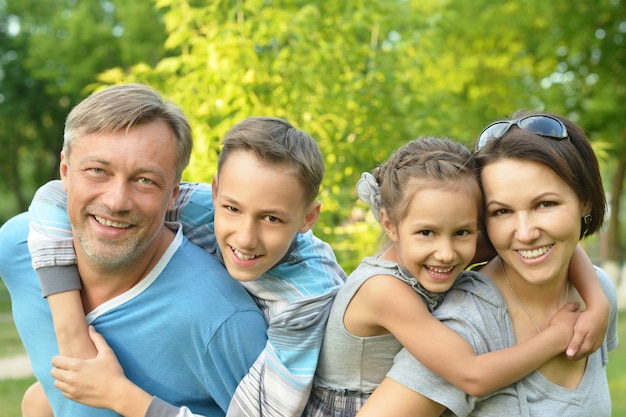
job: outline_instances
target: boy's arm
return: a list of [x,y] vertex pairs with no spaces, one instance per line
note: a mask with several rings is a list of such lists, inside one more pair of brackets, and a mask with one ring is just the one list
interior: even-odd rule
[[89,338],[80,293],[80,279],[77,268],[70,223],[67,214],[66,194],[62,187],[61,182],[57,180],[43,185],[36,193],[29,209],[30,223],[28,243],[33,265],[40,279],[43,296],[48,298],[60,353],[64,355],[85,358],[93,357],[96,352]]
[[[79,359],[62,356],[55,356],[52,361],[53,367],[51,374],[55,381],[55,387],[61,391],[65,397],[93,407],[110,409],[126,417],[201,417],[191,412],[187,407],[177,407],[151,395],[126,377],[117,357],[102,335],[90,325],[89,334],[98,354],[92,359]],[[195,365],[202,365],[198,376],[208,394],[206,401],[215,403],[225,412],[238,383],[249,370],[255,359],[259,357],[266,340],[266,331],[265,320],[258,311],[241,310],[230,315],[209,338],[208,345],[202,343],[200,354]],[[187,368],[193,363],[182,363],[178,365]]]
[[601,286],[593,265],[584,250],[578,245],[570,261],[569,278],[583,299],[586,309],[575,324],[574,335],[565,353],[569,359],[578,360],[597,350],[602,344],[606,335],[610,310],[610,304]]
[[63,392],[63,395],[72,400],[95,407],[111,409],[125,417],[202,417],[193,413],[186,407],[177,407],[151,395],[127,379],[115,355],[102,336],[90,327],[89,334],[98,353],[93,359],[83,360],[62,356],[55,357],[52,362],[54,367],[51,373],[56,380],[55,387]]
[[212,189],[210,184],[202,183],[197,183],[181,182],[180,187],[180,192],[172,210],[166,214],[166,220],[171,221],[176,221],[182,225],[183,233],[191,242],[202,248],[209,253],[215,255],[219,252],[214,231],[214,213],[215,211],[212,200]]

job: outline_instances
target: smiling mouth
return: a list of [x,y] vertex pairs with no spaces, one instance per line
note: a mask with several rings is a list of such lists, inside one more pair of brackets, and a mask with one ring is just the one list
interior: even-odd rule
[[131,225],[127,223],[116,222],[114,221],[108,220],[98,216],[94,215],[94,219],[100,224],[104,225],[108,227],[112,227],[121,229],[125,229],[130,227]]
[[549,251],[553,246],[554,245],[549,245],[543,247],[531,250],[517,250],[517,251],[523,258],[528,259],[535,258],[543,255]]
[[455,266],[447,267],[448,268],[439,267],[427,266],[428,271],[434,274],[441,275],[445,275],[449,274],[454,270]]
[[257,258],[261,256],[259,255],[248,255],[244,254],[235,248],[231,246],[230,247],[232,251],[239,260],[246,261],[252,260]]

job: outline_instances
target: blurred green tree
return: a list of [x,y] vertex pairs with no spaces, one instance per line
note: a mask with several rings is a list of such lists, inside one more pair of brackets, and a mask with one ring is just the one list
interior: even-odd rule
[[[196,143],[191,165],[184,175],[187,180],[210,181],[215,173],[221,138],[232,125],[250,115],[270,114],[286,118],[318,139],[326,159],[327,173],[322,192],[323,213],[315,232],[332,243],[347,271],[377,248],[379,229],[363,204],[355,200],[354,185],[361,172],[372,169],[406,141],[419,136],[449,136],[471,146],[476,134],[489,122],[521,108],[545,110],[563,114],[590,129],[590,134],[606,166],[615,167],[612,184],[612,213],[618,213],[626,157],[623,116],[625,4],[618,0],[493,1],[489,0],[346,0],[342,2],[299,0],[215,0],[102,1],[86,3],[68,0],[60,5],[54,0],[0,3],[0,95],[0,117],[6,127],[0,134],[3,146],[0,186],[20,190],[43,181],[33,171],[55,172],[63,119],[71,106],[98,85],[140,80],[154,86],[183,107],[192,122]],[[620,230],[619,217],[612,215],[609,231]]]
[[114,66],[126,67],[139,62],[155,65],[164,55],[165,30],[159,13],[150,2],[139,0],[118,0],[89,2],[46,0],[23,0],[10,2],[0,1],[0,126],[0,144],[3,150],[0,157],[0,191],[13,197],[15,204],[8,213],[0,214],[0,219],[26,209],[37,186],[57,175],[64,120],[71,107],[87,95],[99,72]]

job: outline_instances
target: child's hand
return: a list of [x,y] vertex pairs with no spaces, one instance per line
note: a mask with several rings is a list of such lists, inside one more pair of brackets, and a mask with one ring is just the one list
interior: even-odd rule
[[86,360],[59,356],[54,357],[52,361],[53,367],[51,374],[56,380],[54,386],[62,392],[64,396],[72,400],[91,406],[99,408],[109,408],[111,403],[115,401],[120,392],[117,387],[124,387],[127,380],[121,367],[114,353],[101,335],[90,325],[89,334],[98,352],[95,358]]
[[604,309],[597,308],[584,311],[580,316],[575,324],[573,337],[570,342],[566,351],[566,356],[572,360],[579,360],[587,356],[597,350],[603,343],[607,330],[608,326],[609,308]]
[[581,314],[579,310],[580,304],[576,302],[571,302],[566,304],[557,311],[550,321],[549,326],[551,328],[559,330],[562,332],[564,342],[563,349],[565,349],[574,334],[575,325]]

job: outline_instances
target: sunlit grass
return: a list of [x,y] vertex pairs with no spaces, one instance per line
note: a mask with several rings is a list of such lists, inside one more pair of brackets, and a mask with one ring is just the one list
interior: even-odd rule
[[20,379],[15,379],[0,381],[0,414],[3,417],[20,417],[21,415],[20,405],[23,394],[28,387],[36,380],[33,376],[28,378]]

